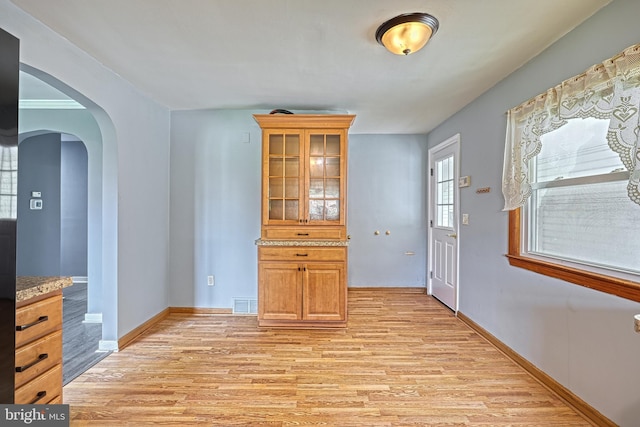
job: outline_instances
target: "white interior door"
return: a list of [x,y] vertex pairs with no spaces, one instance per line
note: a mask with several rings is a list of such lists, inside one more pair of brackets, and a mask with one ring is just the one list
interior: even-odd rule
[[429,224],[430,228],[430,248],[429,273],[431,294],[453,310],[457,312],[458,298],[458,208],[459,148],[459,134],[440,144],[429,151],[430,165],[430,210]]

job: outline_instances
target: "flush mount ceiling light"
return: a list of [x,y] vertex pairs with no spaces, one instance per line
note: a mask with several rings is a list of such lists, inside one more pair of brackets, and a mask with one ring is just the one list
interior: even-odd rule
[[397,16],[383,23],[376,31],[376,40],[391,52],[398,55],[408,55],[421,49],[437,31],[439,27],[439,21],[434,17],[426,13],[410,13]]

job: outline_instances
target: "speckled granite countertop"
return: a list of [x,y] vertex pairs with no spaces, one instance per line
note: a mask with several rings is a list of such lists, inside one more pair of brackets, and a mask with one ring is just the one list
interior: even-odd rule
[[54,276],[50,277],[46,276],[18,276],[16,283],[16,302],[20,302],[52,292],[72,285],[72,277],[60,277]]
[[256,245],[261,246],[304,246],[327,247],[336,247],[349,246],[349,241],[345,240],[344,241],[340,240],[267,240],[257,239],[255,242]]

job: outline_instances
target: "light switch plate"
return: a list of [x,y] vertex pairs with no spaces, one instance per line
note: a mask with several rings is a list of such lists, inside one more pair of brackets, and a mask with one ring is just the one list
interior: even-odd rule
[[43,202],[42,199],[30,199],[30,209],[33,210],[42,210],[43,206]]

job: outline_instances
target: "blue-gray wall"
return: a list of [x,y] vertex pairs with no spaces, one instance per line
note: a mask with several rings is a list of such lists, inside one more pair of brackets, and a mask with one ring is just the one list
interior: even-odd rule
[[[18,208],[17,247],[17,276],[60,276],[60,224],[61,216],[60,203],[61,199],[60,174],[61,150],[61,134],[50,133],[27,138],[19,143],[18,154],[19,169],[18,176]],[[41,191],[43,206],[42,210],[30,210],[31,191]]]
[[[170,293],[169,306],[231,308],[234,297],[255,299],[257,295],[257,251],[254,242],[260,236],[261,158],[261,130],[251,115],[265,111],[234,110],[228,111],[172,112],[171,137]],[[349,249],[349,286],[395,286],[418,287],[425,286],[426,264],[426,135],[349,135],[347,230],[352,237]],[[207,286],[207,275],[215,275],[215,287]],[[247,132],[251,138],[249,143],[244,142]],[[380,230],[380,235],[374,237],[374,230]]]
[[[253,118],[252,111],[241,110],[237,111],[207,111],[173,112],[171,123],[171,189],[169,275],[170,279],[169,306],[231,308],[234,297],[255,299],[257,294],[257,251],[254,241],[260,237],[261,151],[261,130]],[[207,275],[215,275],[215,287],[207,286]],[[244,142],[248,132],[249,142]]]
[[[102,230],[104,225],[103,216],[103,165],[105,151],[103,146],[101,132],[96,120],[90,111],[82,109],[21,109],[19,117],[19,132],[22,136],[46,133],[59,133],[65,135],[72,135],[81,141],[87,152],[87,191],[88,195],[87,216],[87,270],[86,275],[88,279],[87,300],[87,311],[93,320],[103,313],[103,308],[108,311],[116,312],[117,307],[107,304],[103,307],[104,298],[103,293],[103,265],[108,272],[112,269],[103,260],[103,241]],[[23,71],[21,76],[27,73]]]
[[[60,133],[46,133],[25,138],[19,145],[18,229],[17,242],[17,275],[22,276],[87,276],[87,151],[82,141],[62,141]],[[30,210],[31,191],[38,191],[42,192],[43,210]]]
[[[510,266],[506,260],[508,215],[501,211],[504,201],[500,191],[507,110],[559,83],[614,55],[629,46],[640,42],[640,2],[633,0],[615,0],[587,21],[449,119],[428,135],[430,147],[457,133],[461,133],[461,175],[471,175],[472,187],[460,191],[461,212],[470,214],[470,225],[460,227],[460,253],[459,310],[619,425],[631,427],[639,425],[640,415],[640,370],[638,363],[640,352],[640,336],[633,332],[633,315],[640,312],[640,304]],[[489,194],[475,194],[476,187],[492,187]]]
[[[103,326],[102,349],[117,349],[117,340],[167,308],[168,302],[170,131],[170,114],[168,109],[145,96],[129,83],[8,0],[0,0],[0,27],[20,38],[20,55],[21,67],[79,102],[87,108],[99,130],[99,139],[89,143],[91,197],[100,193],[93,190],[97,177],[101,177],[100,234],[101,248],[91,247],[89,276],[96,275],[92,260],[101,259]],[[90,241],[93,233],[96,227],[90,226]],[[96,215],[90,215],[93,222]]]
[[[259,234],[259,130],[248,112],[214,112],[172,113],[150,101],[117,76],[16,7],[8,0],[0,0],[0,25],[21,37],[22,62],[58,77],[93,101],[104,144],[104,303],[118,311],[106,320],[106,339],[114,341],[170,305],[230,307],[230,296],[254,296],[256,275],[254,238]],[[640,1],[615,0],[594,17],[434,131],[427,139],[431,147],[460,131],[462,144],[462,175],[471,175],[473,187],[461,193],[461,211],[470,214],[470,225],[460,229],[460,307],[463,312],[620,425],[634,426],[640,417],[638,353],[640,341],[633,332],[631,316],[640,310],[638,304],[509,267],[503,255],[506,251],[506,219],[499,191],[506,110],[640,40],[636,17],[640,16]],[[206,274],[216,274],[216,287],[206,289]],[[249,131],[252,147],[241,147],[242,133]],[[474,187],[491,186],[491,194],[475,195]],[[226,213],[223,207],[236,204],[238,208]],[[413,273],[421,276],[424,267]]]
[[61,146],[61,249],[60,272],[61,276],[76,276],[87,277],[88,210],[88,164],[87,149],[82,141],[67,141],[63,140]]
[[372,135],[357,134],[349,136],[348,176],[348,231],[350,235],[348,281],[350,287],[422,287],[426,286],[427,186],[428,155],[426,135]]

